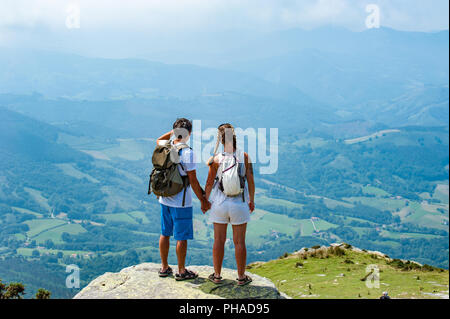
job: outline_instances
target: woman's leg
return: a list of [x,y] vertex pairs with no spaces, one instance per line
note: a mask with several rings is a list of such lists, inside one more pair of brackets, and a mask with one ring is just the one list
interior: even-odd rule
[[247,223],[240,225],[233,225],[233,238],[235,249],[235,256],[237,265],[238,277],[240,279],[245,278],[246,256],[246,248],[245,239],[246,233]]
[[213,263],[216,277],[220,277],[222,266],[224,255],[224,247],[226,240],[227,228],[228,224],[220,224],[214,223],[214,234],[213,257]]

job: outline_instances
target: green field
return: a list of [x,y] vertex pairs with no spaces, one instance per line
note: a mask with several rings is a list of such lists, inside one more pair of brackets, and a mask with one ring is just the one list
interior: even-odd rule
[[428,239],[441,238],[442,236],[435,235],[429,234],[414,233],[410,233],[402,232],[403,233],[387,231],[381,231],[381,236],[395,239],[412,238],[423,238]]
[[350,197],[348,198],[343,198],[343,200],[353,203],[360,203],[364,205],[374,207],[382,211],[387,210],[393,212],[406,206],[407,200],[403,199],[386,198],[376,197]]
[[310,146],[312,148],[316,148],[324,146],[328,143],[328,141],[322,138],[318,137],[313,137],[309,138],[303,138],[296,141],[293,144],[300,147],[306,146]]
[[31,220],[24,222],[29,226],[30,230],[26,233],[28,237],[32,238],[45,231],[49,229],[57,227],[63,225],[67,223],[67,221],[65,221],[57,219],[51,219],[48,218],[44,219],[39,219]]
[[440,200],[443,203],[448,205],[449,203],[449,186],[448,182],[445,184],[438,184],[433,194],[433,198],[436,199]]
[[99,181],[91,176],[82,172],[76,168],[75,169],[74,164],[68,163],[65,163],[61,164],[54,164],[63,171],[63,173],[68,175],[77,179],[81,179],[85,178],[90,181],[94,183],[99,183]]
[[144,224],[148,224],[152,222],[150,221],[145,213],[146,212],[138,211],[132,211],[134,212],[130,212],[127,214],[136,220],[142,220],[143,225]]
[[146,140],[138,139],[117,139],[119,145],[104,149],[100,151],[102,154],[108,158],[116,158],[124,160],[133,161],[141,160],[148,156],[154,146],[152,142]]
[[382,197],[387,196],[391,196],[391,195],[382,189],[377,187],[367,185],[369,186],[367,186],[362,187],[363,194],[364,193]]
[[343,201],[334,200],[334,199],[325,198],[323,199],[326,206],[331,209],[335,209],[336,207],[341,206],[351,208],[355,206],[351,203],[350,203]]
[[17,250],[18,254],[19,254],[26,257],[31,257],[34,250],[38,250],[41,254],[57,254],[58,252],[62,252],[64,256],[70,256],[73,254],[82,255],[87,253],[89,253],[85,251],[73,250],[59,250],[43,248],[38,249],[34,248],[18,248]]
[[13,210],[20,213],[26,214],[30,214],[36,216],[37,218],[41,218],[44,216],[41,214],[27,209],[16,207],[12,207]]
[[56,244],[64,243],[63,242],[61,238],[61,237],[63,233],[67,233],[72,235],[82,233],[87,231],[80,225],[78,224],[66,224],[45,231],[37,236],[33,237],[34,241],[35,239],[37,243],[43,243],[47,240],[51,240]]
[[61,235],[65,232],[71,234],[76,234],[81,233],[86,231],[81,225],[72,223],[70,225],[67,221],[56,219],[36,219],[24,222],[29,226],[30,230],[26,233],[28,237],[34,240],[38,243],[43,243],[47,240],[52,240],[56,244],[62,243]]
[[438,212],[431,212],[425,209],[420,203],[414,202],[410,202],[408,209],[410,212],[410,214],[404,218],[404,221],[428,227],[438,228],[439,229],[448,230],[448,226],[444,225],[443,223],[446,219],[448,222],[448,210],[446,216]]
[[290,208],[300,208],[304,206],[304,205],[286,200],[274,198],[270,198],[266,196],[262,195],[258,196],[256,196],[255,201],[256,203],[256,200],[259,206],[273,205],[277,205]]
[[124,222],[132,224],[138,224],[136,220],[128,214],[126,213],[117,213],[113,214],[99,214],[99,216],[104,217],[107,221],[111,221]]
[[48,205],[48,200],[42,195],[41,191],[34,189],[26,187],[24,187],[24,189],[31,197],[34,200],[43,208],[48,212],[52,211],[51,210],[51,208],[49,204]]

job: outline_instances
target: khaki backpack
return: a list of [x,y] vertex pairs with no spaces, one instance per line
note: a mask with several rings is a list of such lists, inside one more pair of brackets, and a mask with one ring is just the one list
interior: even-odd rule
[[190,147],[185,144],[174,145],[170,142],[165,145],[157,145],[153,153],[152,159],[153,169],[150,175],[148,194],[154,193],[157,196],[167,197],[174,196],[184,190],[182,207],[185,205],[186,190],[189,185],[189,180],[187,176],[183,176],[179,173],[178,166],[179,164],[184,171],[184,168],[180,161],[180,156],[182,149]]

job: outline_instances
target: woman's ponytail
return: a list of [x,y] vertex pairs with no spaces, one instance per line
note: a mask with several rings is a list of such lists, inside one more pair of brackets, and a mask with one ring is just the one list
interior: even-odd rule
[[214,150],[212,160],[210,160],[207,164],[208,166],[212,164],[217,153],[220,143],[225,144],[226,134],[226,129],[231,129],[231,131],[233,135],[233,146],[236,150],[236,137],[235,133],[234,128],[232,125],[227,123],[228,124],[223,124],[218,127],[216,144]]

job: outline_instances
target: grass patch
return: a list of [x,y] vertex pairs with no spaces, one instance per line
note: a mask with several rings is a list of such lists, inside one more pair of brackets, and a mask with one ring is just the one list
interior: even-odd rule
[[49,229],[66,224],[67,222],[62,220],[56,219],[35,219],[24,222],[29,226],[30,230],[26,233],[28,237],[32,238]]
[[46,231],[33,238],[38,243],[43,243],[47,240],[52,240],[55,244],[59,244],[64,242],[61,238],[63,233],[65,232],[70,234],[73,235],[85,232],[87,231],[80,225],[78,224],[66,224]]
[[74,164],[68,163],[64,163],[62,164],[55,164],[58,168],[62,170],[64,174],[73,177],[77,179],[82,179],[84,178],[88,180],[93,183],[99,183],[99,181],[91,176],[82,172],[76,168],[75,169]]
[[138,224],[138,223],[135,218],[134,218],[127,213],[117,213],[113,214],[100,214],[98,215],[104,217],[107,221],[111,221],[124,222],[132,224]]
[[364,194],[368,194],[377,196],[378,197],[391,196],[390,194],[382,189],[372,186],[369,185],[367,186],[362,187],[362,191]]
[[[279,290],[296,299],[316,298],[321,299],[378,299],[384,291],[388,291],[392,298],[439,298],[436,294],[442,291],[448,291],[449,277],[448,271],[426,271],[418,270],[404,271],[387,263],[386,259],[380,258],[375,260],[368,254],[346,250],[344,256],[331,255],[327,258],[311,257],[304,260],[294,257],[271,261],[263,264],[256,265],[248,271],[268,278],[274,282]],[[369,289],[361,279],[367,276],[367,265],[377,265],[380,270],[380,287]],[[300,261],[304,266],[296,267]],[[419,275],[420,280],[416,280]]]

